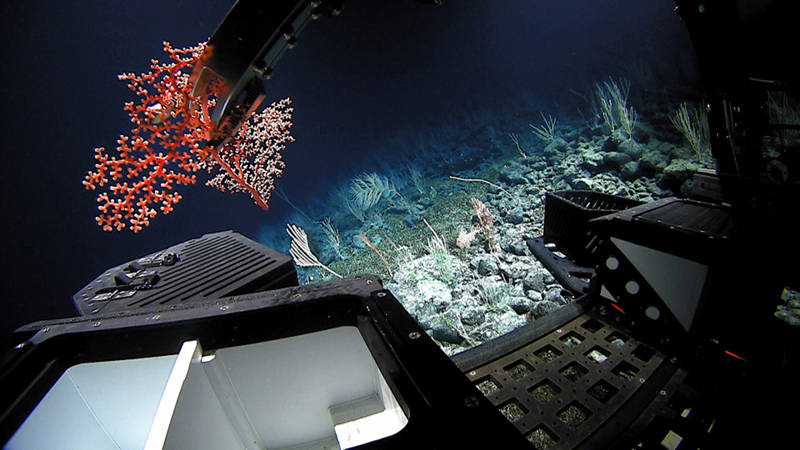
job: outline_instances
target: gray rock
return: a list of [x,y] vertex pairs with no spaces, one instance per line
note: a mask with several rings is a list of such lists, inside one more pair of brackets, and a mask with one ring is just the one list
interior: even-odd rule
[[486,317],[486,308],[482,306],[475,306],[477,307],[469,308],[465,309],[461,315],[461,321],[465,326],[472,327],[480,325],[485,321]]
[[665,168],[669,163],[669,157],[656,150],[646,150],[639,159],[640,168],[645,176],[652,176]]
[[580,190],[592,190],[593,188],[591,179],[581,177],[579,178],[573,179],[571,183],[574,188]]
[[534,302],[530,299],[526,297],[520,296],[513,296],[508,299],[507,304],[516,314],[523,315],[528,313],[535,306]]
[[532,270],[526,274],[526,275],[523,279],[523,286],[525,290],[540,292],[544,292],[546,290],[546,286],[543,271]]
[[498,270],[497,264],[494,258],[489,255],[485,254],[477,255],[470,260],[470,266],[478,271],[479,275],[486,276],[496,274]]
[[542,295],[540,292],[532,290],[527,290],[525,293],[526,295],[534,304],[542,301]]
[[601,149],[602,152],[616,152],[619,147],[620,140],[615,137],[611,136],[604,140]]
[[537,303],[532,309],[532,313],[535,319],[538,319],[562,307],[559,304],[545,300]]
[[513,224],[521,224],[524,220],[524,215],[522,207],[513,207],[508,213],[505,217],[506,221]]
[[565,152],[568,148],[568,144],[565,140],[560,137],[556,137],[549,143],[545,147],[543,151],[546,156],[554,156],[561,153]]
[[502,242],[501,247],[504,251],[512,254],[518,256],[527,256],[527,246],[523,239],[510,239]]
[[551,288],[545,293],[543,297],[544,301],[554,303],[559,305],[565,303],[561,295],[561,287],[556,288]]
[[622,166],[619,172],[622,179],[630,181],[634,180],[640,176],[639,169],[639,163],[636,161],[629,161]]
[[608,168],[616,169],[623,166],[623,165],[632,160],[631,156],[625,153],[619,152],[608,152],[604,154],[603,165]]
[[442,320],[436,323],[428,330],[428,334],[434,339],[444,342],[455,344],[461,344],[465,339],[454,329]]
[[518,261],[511,264],[501,264],[499,269],[502,274],[508,279],[514,279],[514,280],[523,278],[530,270],[530,266],[522,262]]
[[672,190],[675,192],[679,192],[682,184],[693,175],[692,174],[700,167],[697,163],[683,159],[674,159],[668,166],[664,168],[661,175],[658,180],[658,184],[663,188]]
[[624,153],[630,156],[635,159],[641,156],[643,152],[644,148],[642,145],[631,139],[627,139],[620,143],[618,147],[619,151]]
[[591,173],[597,173],[601,171],[602,167],[601,167],[604,159],[602,153],[597,152],[593,151],[588,151],[583,154],[583,167]]
[[499,180],[511,186],[519,185],[527,183],[527,180],[524,175],[524,170],[521,166],[515,165],[511,165],[503,168],[500,172],[499,176]]

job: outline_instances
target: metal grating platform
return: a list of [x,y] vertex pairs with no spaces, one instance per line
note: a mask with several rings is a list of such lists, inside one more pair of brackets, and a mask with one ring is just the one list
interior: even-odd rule
[[[662,386],[676,370],[666,367],[664,354],[623,333],[602,318],[583,314],[515,351],[466,373],[468,378],[537,449],[574,448],[584,443],[599,431],[608,427],[614,416],[618,416],[628,404],[637,403],[645,407],[657,393],[647,388],[644,404],[641,398],[631,401],[637,396],[641,397],[646,386]],[[630,422],[616,424],[623,430]],[[646,382],[654,378],[660,378],[651,384]]]

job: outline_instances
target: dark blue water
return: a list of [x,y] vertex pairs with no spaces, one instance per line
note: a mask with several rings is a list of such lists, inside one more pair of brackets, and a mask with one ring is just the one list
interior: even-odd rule
[[[74,315],[71,295],[108,267],[209,232],[233,229],[285,252],[289,245],[285,224],[301,220],[298,208],[315,221],[331,216],[348,246],[359,231],[375,229],[347,215],[335,192],[348,192],[354,177],[366,172],[396,177],[399,190],[416,206],[407,226],[414,226],[440,202],[435,195],[415,196],[401,169],[415,166],[443,201],[450,196],[441,183],[451,174],[466,175],[516,158],[508,133],[520,133],[530,154],[544,151],[527,126],[541,122],[540,112],[558,117],[561,133],[580,132],[592,118],[585,98],[592,98],[596,82],[623,76],[631,81],[630,103],[638,110],[640,124],[668,129],[666,114],[682,99],[695,99],[694,57],[686,33],[669,0],[453,1],[439,8],[405,1],[350,0],[341,16],[314,21],[300,36],[297,47],[284,56],[266,87],[269,102],[289,96],[294,100],[294,142],[283,154],[288,168],[278,184],[297,210],[275,194],[268,212],[258,209],[246,195],[228,195],[197,185],[182,190],[183,200],[169,216],[158,216],[142,234],[102,232],[94,223],[95,193],[84,191],[80,181],[91,166],[94,146],[113,147],[116,137],[130,128],[121,105],[132,98],[116,73],[145,71],[150,58],[161,58],[161,41],[168,40],[181,47],[206,40],[231,5],[214,1],[69,2],[13,0],[1,5],[3,50],[0,89],[3,122],[0,143],[5,156],[0,177],[3,199],[3,333],[29,321]],[[327,263],[343,262],[317,244]],[[400,212],[386,221],[404,221]],[[462,159],[480,163],[471,168]]]

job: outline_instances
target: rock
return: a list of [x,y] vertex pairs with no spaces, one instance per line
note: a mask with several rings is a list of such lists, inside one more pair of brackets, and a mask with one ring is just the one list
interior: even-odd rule
[[534,302],[527,297],[521,296],[513,296],[508,299],[507,304],[516,314],[521,315],[528,314],[534,306]]
[[532,270],[527,273],[523,279],[523,286],[525,290],[540,292],[544,292],[546,288],[545,279],[543,271]]
[[470,266],[478,271],[479,275],[486,276],[496,274],[498,271],[497,263],[493,257],[487,254],[483,254],[479,255],[475,255],[470,262]]
[[602,164],[604,159],[603,154],[598,152],[593,151],[589,151],[583,154],[583,167],[591,173],[595,174],[602,171]]
[[603,166],[607,168],[616,169],[631,161],[632,159],[630,155],[620,152],[608,152],[604,154],[603,162]]
[[636,161],[629,161],[622,166],[619,172],[621,178],[630,181],[634,180],[640,176],[639,171],[639,163]]
[[510,309],[498,318],[493,326],[495,332],[499,335],[506,334],[526,324],[525,320],[523,316],[517,314]]
[[669,189],[675,192],[679,192],[682,184],[693,175],[692,174],[700,167],[697,163],[684,159],[673,159],[667,167],[664,168],[661,175],[658,179],[659,186],[665,189]]
[[518,256],[527,256],[527,246],[523,239],[509,239],[501,243],[501,247],[504,251],[512,254]]
[[534,304],[542,301],[542,297],[541,293],[533,290],[530,290],[526,291],[526,296],[530,301],[534,303]]
[[562,307],[559,304],[545,300],[539,302],[533,307],[532,312],[535,319],[538,319]]
[[480,325],[485,321],[486,317],[486,308],[483,306],[478,306],[474,307],[465,309],[461,315],[461,321],[465,326],[472,327]]
[[641,156],[643,152],[644,148],[642,145],[631,139],[629,139],[620,143],[618,147],[619,151],[624,153],[630,156],[635,159]]
[[529,156],[529,158],[525,161],[531,161],[526,164],[535,172],[544,170],[547,168],[547,164],[545,160],[539,157],[533,156],[534,157]]
[[554,303],[559,305],[564,304],[564,300],[561,294],[561,288],[559,287],[549,289],[544,295],[543,300],[549,302]]
[[523,278],[530,270],[530,266],[522,262],[518,261],[511,264],[504,264],[500,265],[500,271],[507,279],[511,279],[515,280]]
[[643,175],[650,177],[663,170],[669,163],[669,158],[662,153],[656,150],[646,150],[639,159],[640,169]]
[[440,320],[432,325],[432,327],[428,330],[428,334],[434,339],[443,342],[455,344],[461,344],[465,339],[452,327],[442,320]]
[[568,144],[565,140],[560,137],[556,137],[549,143],[545,147],[543,151],[544,155],[549,156],[554,156],[561,153],[565,152],[568,148]]
[[512,165],[503,168],[500,172],[499,176],[499,180],[511,186],[519,185],[527,183],[527,179],[525,178],[523,168],[517,165]]
[[602,145],[601,150],[603,152],[615,152],[618,150],[620,142],[616,137],[611,136],[611,137],[606,138]]
[[572,180],[571,184],[575,189],[580,190],[592,190],[593,188],[591,179],[580,177],[582,178],[577,178]]
[[525,185],[524,190],[525,188],[525,193],[532,197],[538,197],[539,195],[543,195],[540,187],[534,184],[530,184]]
[[514,207],[509,211],[505,217],[505,221],[514,224],[521,224],[524,220],[524,215],[522,207]]

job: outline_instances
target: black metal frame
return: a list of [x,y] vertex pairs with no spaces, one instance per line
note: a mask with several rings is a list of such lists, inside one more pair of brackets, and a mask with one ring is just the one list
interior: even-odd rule
[[[348,325],[357,327],[385,379],[409,419],[408,424],[397,434],[366,445],[360,448],[524,448],[529,445],[425,333],[389,291],[383,289],[378,278],[362,277],[221,299],[172,309],[123,316],[111,315],[34,323],[19,330],[16,337],[28,335],[28,339],[7,355],[0,369],[2,415],[0,419],[0,440],[6,442],[66,369],[80,363],[171,354],[176,354],[184,341],[198,339],[205,350],[265,341]],[[475,430],[491,430],[490,434]]]

